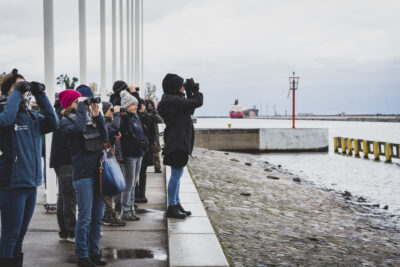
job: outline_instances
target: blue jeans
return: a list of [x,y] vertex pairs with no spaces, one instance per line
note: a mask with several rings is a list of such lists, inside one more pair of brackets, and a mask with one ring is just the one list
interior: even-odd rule
[[171,167],[171,176],[168,185],[168,206],[171,206],[176,205],[180,203],[179,194],[180,183],[180,179],[182,176],[184,169],[184,167],[178,168]]
[[99,189],[97,184],[95,184],[94,177],[90,177],[73,181],[73,185],[75,190],[78,207],[78,218],[75,230],[75,242],[76,258],[85,258],[91,255],[99,255],[101,251],[99,245],[102,220],[104,215],[104,202],[100,195]]
[[36,188],[22,189],[15,189],[5,190],[0,188],[0,199],[1,221],[0,257],[1,258],[12,258],[14,253],[18,253],[22,252],[22,244],[34,211],[36,200],[37,192]]

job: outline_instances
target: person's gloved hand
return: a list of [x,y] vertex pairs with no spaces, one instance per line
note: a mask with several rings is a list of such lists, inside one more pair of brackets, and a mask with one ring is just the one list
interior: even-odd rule
[[21,81],[21,82],[16,83],[14,87],[14,89],[19,91],[23,94],[29,91],[31,91],[31,86],[29,82],[25,81]]
[[39,95],[45,91],[45,85],[41,83],[37,82],[33,82],[35,81],[31,82],[31,86],[32,90],[31,91],[34,96],[38,96]]

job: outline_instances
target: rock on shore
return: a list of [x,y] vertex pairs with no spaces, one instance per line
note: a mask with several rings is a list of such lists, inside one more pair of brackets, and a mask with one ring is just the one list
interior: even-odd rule
[[261,161],[257,161],[255,156],[248,154],[228,153],[196,148],[189,163],[189,169],[211,221],[232,266],[400,266],[400,239],[398,226],[390,222],[393,216],[385,211],[356,205],[351,200],[347,200],[340,194],[328,190],[324,191],[307,183],[283,169]]

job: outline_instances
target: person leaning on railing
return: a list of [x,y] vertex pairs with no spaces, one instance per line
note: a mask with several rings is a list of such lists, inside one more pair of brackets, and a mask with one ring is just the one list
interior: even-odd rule
[[[0,117],[0,200],[1,222],[0,257],[0,266],[23,266],[22,244],[35,208],[37,192],[37,188],[42,182],[41,162],[42,150],[42,140],[41,135],[51,132],[57,129],[59,125],[59,121],[45,93],[45,85],[35,82],[28,83],[16,69],[5,76],[1,84]],[[30,93],[34,96],[40,109],[41,113],[30,110],[28,106]]]
[[[180,202],[179,193],[180,183],[180,179],[183,173],[184,168],[188,161],[188,157],[192,152],[194,144],[194,129],[191,117],[196,108],[202,107],[203,101],[203,95],[199,91],[199,84],[194,83],[193,79],[187,79],[184,85],[184,79],[175,74],[167,74],[162,83],[164,93],[157,109],[160,115],[164,120],[166,127],[164,131],[164,139],[165,147],[163,148],[164,164],[171,166],[171,177],[168,186],[168,206],[167,217],[183,219],[191,215],[191,211],[185,211]],[[186,90],[187,98],[184,93]]]

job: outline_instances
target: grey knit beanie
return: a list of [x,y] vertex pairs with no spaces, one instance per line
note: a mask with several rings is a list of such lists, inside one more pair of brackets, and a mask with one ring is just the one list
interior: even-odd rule
[[133,104],[138,104],[138,100],[127,91],[123,91],[120,93],[121,99],[121,106],[122,108],[126,108]]

